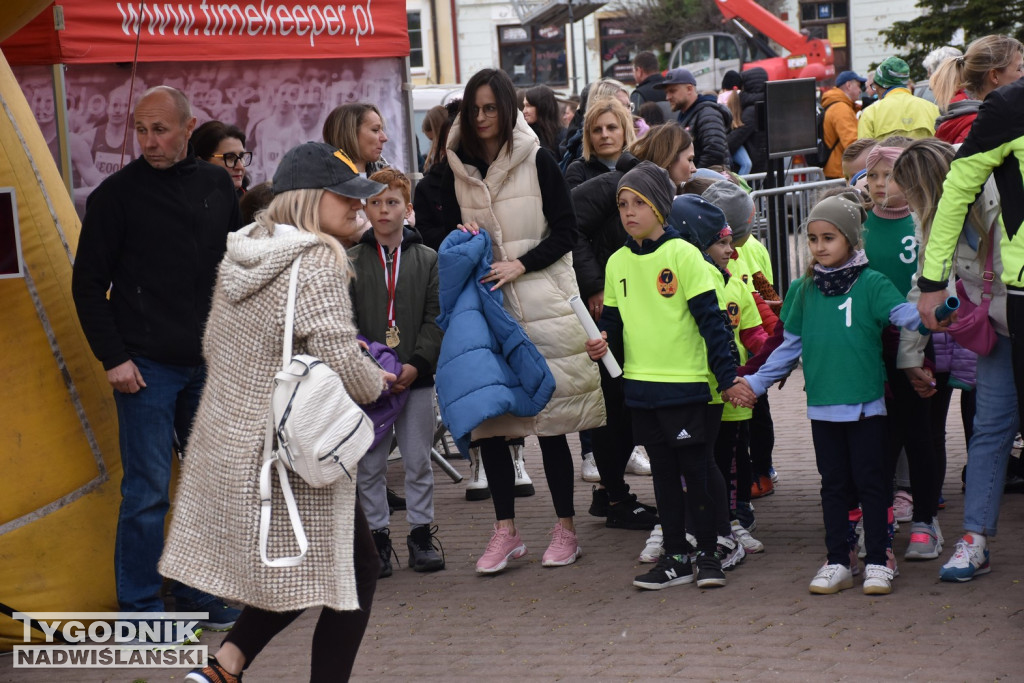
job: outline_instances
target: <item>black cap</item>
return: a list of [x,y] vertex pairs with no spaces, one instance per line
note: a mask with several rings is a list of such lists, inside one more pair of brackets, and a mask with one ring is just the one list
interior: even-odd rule
[[345,153],[326,143],[308,142],[294,147],[283,156],[274,174],[272,186],[275,195],[288,191],[303,189],[323,189],[344,197],[364,199],[374,196],[387,189],[386,185],[369,180],[359,175],[353,163]]
[[664,89],[671,85],[678,84],[687,84],[695,86],[698,84],[691,72],[684,68],[680,67],[670,70],[666,75],[665,80],[654,85],[654,89]]

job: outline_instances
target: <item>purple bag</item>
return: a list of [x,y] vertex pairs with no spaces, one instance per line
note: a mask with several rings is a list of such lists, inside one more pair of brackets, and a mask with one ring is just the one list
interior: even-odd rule
[[[390,434],[392,426],[404,407],[409,395],[408,390],[397,394],[391,393],[390,389],[385,389],[377,400],[372,404],[361,406],[374,425],[375,438],[369,450],[377,447],[382,440]],[[402,372],[402,364],[396,351],[378,342],[372,342],[363,336],[358,334],[358,339],[368,344],[370,355],[388,372],[398,375]]]
[[990,230],[989,236],[990,240],[983,277],[984,285],[980,304],[976,305],[968,297],[962,281],[957,281],[956,286],[957,294],[960,300],[960,306],[957,313],[957,321],[948,326],[947,331],[957,344],[982,356],[989,355],[997,342],[996,333],[988,315],[992,297],[992,284],[996,274],[992,271],[994,245],[991,241],[994,237],[994,230]]

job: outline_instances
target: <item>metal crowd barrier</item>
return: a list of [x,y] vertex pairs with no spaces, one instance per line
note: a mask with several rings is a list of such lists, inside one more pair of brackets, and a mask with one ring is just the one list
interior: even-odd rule
[[[790,168],[785,173],[785,182],[786,186],[808,182],[817,182],[825,179],[822,168],[816,167],[802,167],[800,168]],[[757,191],[763,189],[764,181],[767,173],[760,173],[743,175],[741,176],[751,188],[752,191]]]
[[[754,190],[751,194],[755,207],[753,234],[768,248],[774,272],[776,289],[784,296],[791,282],[802,274],[809,261],[803,224],[821,191],[847,185],[844,179],[820,179],[809,182],[796,182],[778,188]],[[823,178],[819,169],[797,169],[787,173],[787,179],[802,173],[812,177]]]

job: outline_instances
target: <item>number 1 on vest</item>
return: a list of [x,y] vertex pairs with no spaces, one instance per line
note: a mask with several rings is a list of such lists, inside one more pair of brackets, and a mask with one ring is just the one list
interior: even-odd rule
[[852,327],[852,297],[848,297],[844,303],[836,307],[840,310],[845,310],[845,326],[848,328]]

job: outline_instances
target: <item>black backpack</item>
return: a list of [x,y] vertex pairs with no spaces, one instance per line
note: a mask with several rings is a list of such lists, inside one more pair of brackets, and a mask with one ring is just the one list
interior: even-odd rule
[[818,111],[816,118],[817,160],[817,166],[822,167],[827,163],[839,141],[838,137],[833,145],[827,146],[824,141],[824,128],[825,112],[837,102],[833,102]]

